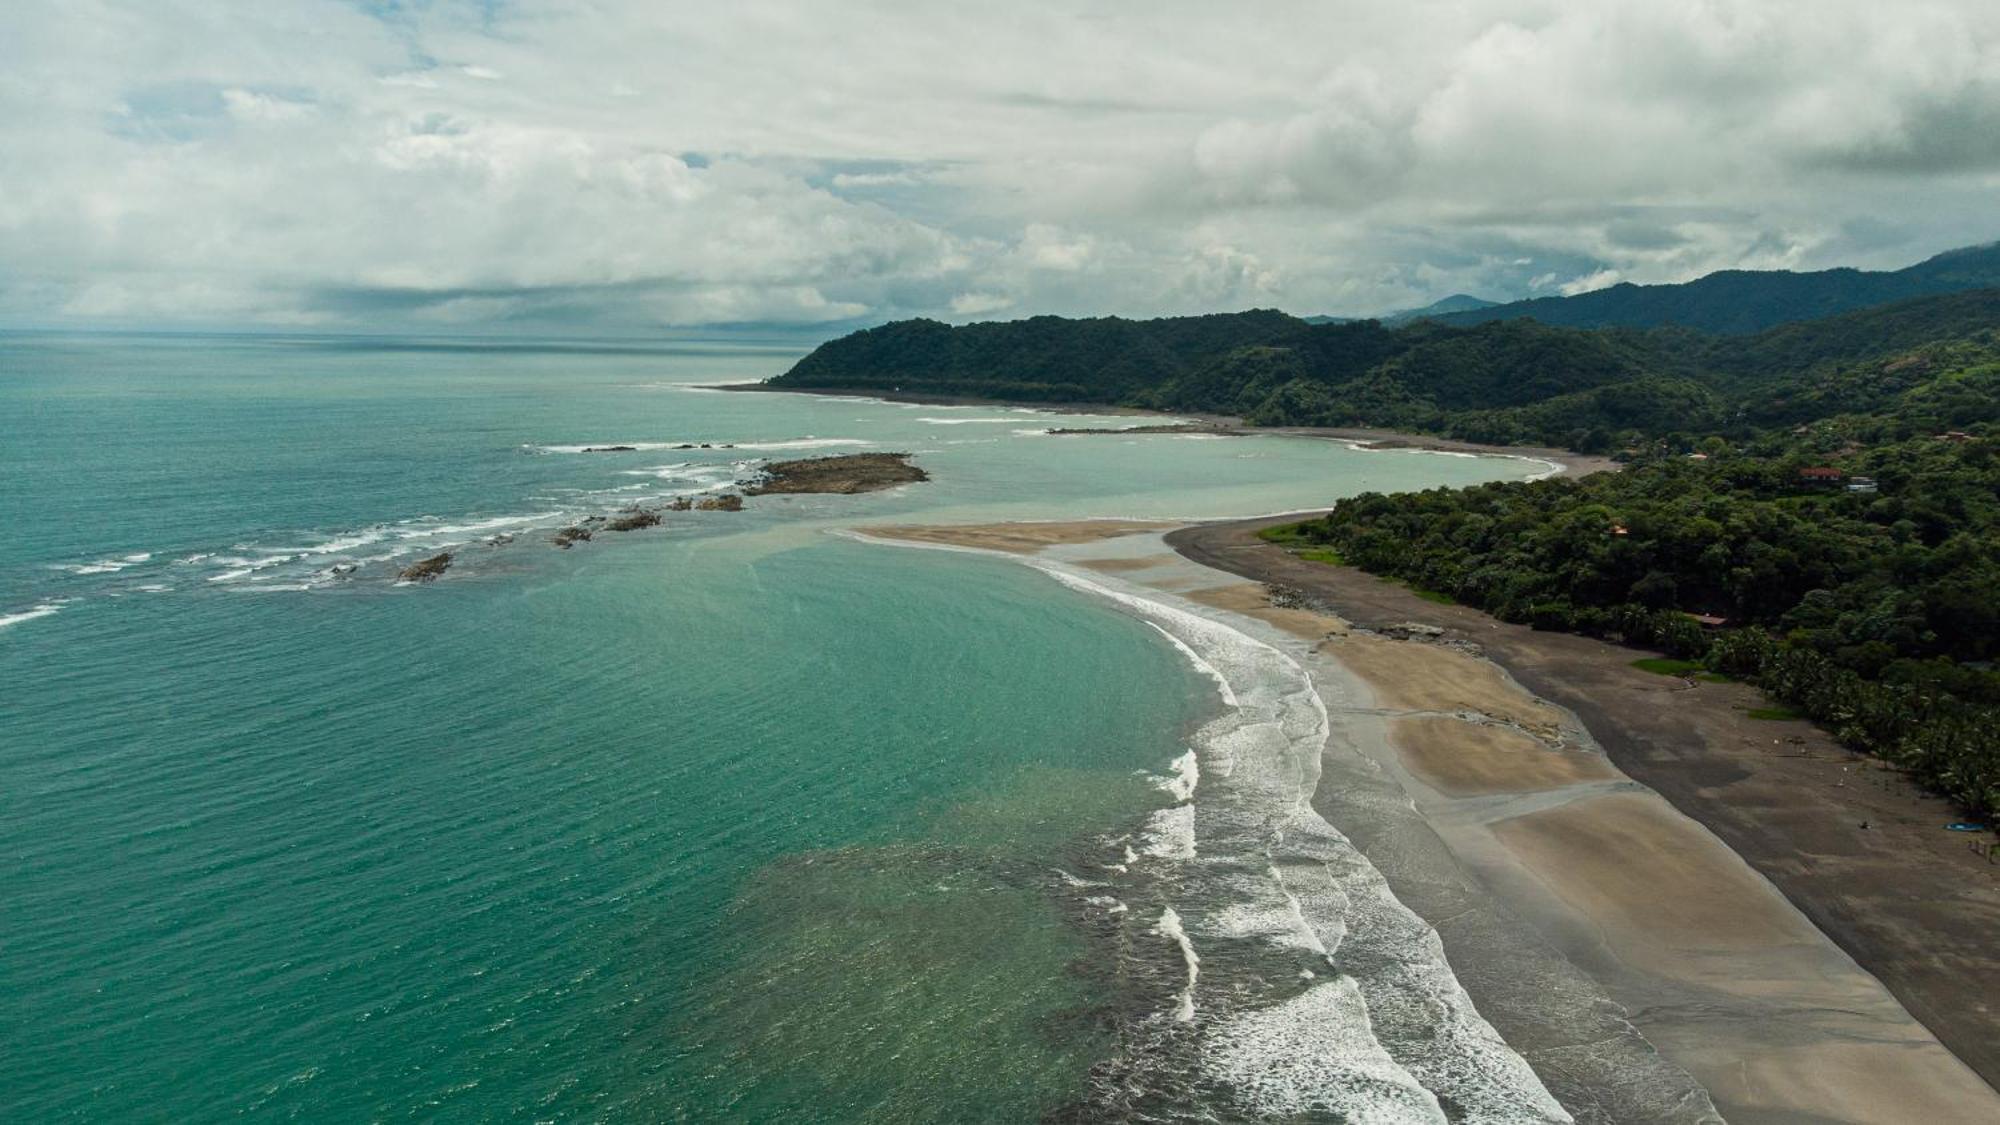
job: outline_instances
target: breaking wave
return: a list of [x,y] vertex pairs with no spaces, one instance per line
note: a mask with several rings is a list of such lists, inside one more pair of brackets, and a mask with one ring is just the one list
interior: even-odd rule
[[32,620],[55,615],[60,612],[68,602],[61,600],[53,600],[37,604],[28,609],[0,616],[0,630]]
[[[1477,1122],[1493,1125],[1569,1122],[1570,1118],[1523,1060],[1477,1012],[1448,964],[1436,932],[1397,899],[1373,864],[1310,805],[1331,723],[1317,685],[1293,656],[1222,622],[1043,559],[1023,560],[1067,586],[1113,604],[1164,633],[1201,676],[1217,681],[1228,703],[1194,735],[1192,758],[1161,786],[1179,802],[1150,815],[1127,857],[1153,873],[1162,900],[1149,915],[1186,984],[1161,996],[1162,1007],[1138,1019],[1178,1030],[1128,1036],[1129,1055],[1105,1067],[1124,1084],[1179,1086],[1171,1070],[1192,1067],[1200,1077],[1184,1094],[1198,1112],[1223,1117],[1317,1115],[1368,1122]],[[1229,1104],[1200,1106],[1215,1096]]]

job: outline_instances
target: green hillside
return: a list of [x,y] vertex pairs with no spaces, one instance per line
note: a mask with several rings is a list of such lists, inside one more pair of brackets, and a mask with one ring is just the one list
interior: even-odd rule
[[1654,285],[1622,284],[1577,296],[1540,298],[1444,314],[1438,318],[1458,326],[1525,318],[1561,326],[1646,328],[1673,325],[1726,334],[1751,334],[1783,323],[1821,318],[1856,309],[1912,298],[2000,285],[2000,244],[1951,251],[1899,271],[1828,270],[1813,272],[1724,270],[1687,283]]

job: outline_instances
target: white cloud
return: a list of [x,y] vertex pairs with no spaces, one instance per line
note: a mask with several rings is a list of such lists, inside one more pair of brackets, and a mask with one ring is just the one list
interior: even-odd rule
[[1560,293],[1564,296],[1574,296],[1606,288],[1616,284],[1623,279],[1618,270],[1606,268],[1561,283],[1558,287]]
[[187,0],[29,0],[0,39],[0,321],[606,325],[1044,312],[1154,314],[1265,304],[1307,312],[1403,308],[1460,290],[1500,297],[1624,281],[1682,280],[1719,267],[1895,266],[1945,247],[2000,237],[2000,8],[1977,0],[1821,1],[1807,18],[1778,0],[1283,2],[1244,12],[1170,0],[1137,14],[1118,7],[1026,2],[1005,7],[658,3],[622,0],[363,7],[326,0],[278,0],[225,10]]
[[980,292],[959,293],[952,297],[948,306],[952,314],[963,317],[977,317],[1009,308],[1014,304],[1013,299],[999,294]]

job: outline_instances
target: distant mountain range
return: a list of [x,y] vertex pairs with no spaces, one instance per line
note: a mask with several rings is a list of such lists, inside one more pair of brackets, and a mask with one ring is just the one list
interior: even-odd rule
[[[1476,311],[1496,307],[1499,303],[1465,294],[1454,294],[1420,308],[1398,311],[1376,318],[1386,325],[1395,326],[1421,319],[1434,318],[1456,313]],[[1365,318],[1354,318],[1320,315],[1301,318],[1308,324],[1332,324],[1351,323]]]
[[1811,272],[1729,270],[1681,284],[1641,285],[1626,283],[1570,297],[1548,297],[1498,304],[1458,295],[1430,306],[1381,318],[1388,325],[1426,318],[1458,326],[1531,317],[1545,324],[1580,328],[1681,326],[1719,334],[1749,334],[1792,321],[1809,320],[1910,298],[2000,286],[2000,243],[1946,252],[1915,265],[1896,271],[1865,271],[1843,268]]

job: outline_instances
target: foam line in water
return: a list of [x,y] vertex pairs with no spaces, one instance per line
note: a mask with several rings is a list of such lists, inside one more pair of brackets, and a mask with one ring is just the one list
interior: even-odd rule
[[[874,446],[874,441],[855,438],[820,438],[809,435],[798,439],[741,441],[735,442],[711,441],[705,444],[707,451],[777,451],[843,447]],[[612,451],[654,452],[664,450],[695,452],[703,449],[704,443],[684,441],[655,441],[651,442],[609,442],[585,444],[555,444],[533,445],[526,447],[538,452],[561,454],[581,454],[593,451],[603,452]]]
[[1239,706],[1238,701],[1228,682],[1218,670],[1193,649],[1173,634],[1151,621],[1144,622],[1169,641],[1198,672],[1212,680],[1217,686],[1224,704],[1233,708]]
[[0,616],[0,628],[8,628],[28,621],[50,616],[60,612],[66,603],[55,601],[50,601],[35,605],[26,610]]
[[1180,916],[1170,905],[1163,909],[1161,917],[1154,931],[1177,945],[1182,956],[1186,971],[1186,984],[1179,993],[1175,1019],[1183,1023],[1193,1023],[1196,1011],[1194,995],[1199,975],[1200,959],[1181,922]]
[[153,557],[151,552],[136,552],[120,556],[103,558],[86,563],[74,564],[55,564],[50,568],[82,576],[116,573],[135,565],[146,562]]

